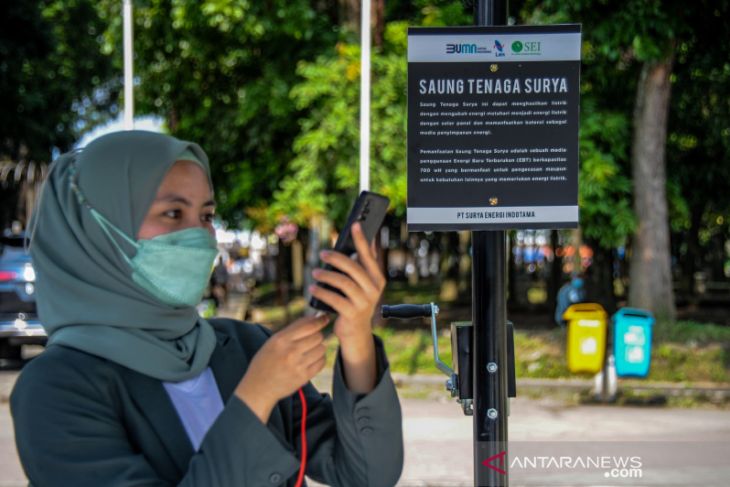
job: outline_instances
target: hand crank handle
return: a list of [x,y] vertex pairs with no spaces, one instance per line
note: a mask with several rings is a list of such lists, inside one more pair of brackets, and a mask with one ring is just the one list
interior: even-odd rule
[[401,304],[397,305],[383,305],[381,308],[381,314],[383,318],[396,318],[403,319],[419,317],[430,317],[432,314],[432,304],[426,304],[420,305],[412,304]]

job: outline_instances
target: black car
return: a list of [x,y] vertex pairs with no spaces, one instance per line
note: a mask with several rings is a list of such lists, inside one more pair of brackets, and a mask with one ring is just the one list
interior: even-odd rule
[[0,236],[0,359],[9,359],[13,360],[21,358],[21,347],[25,344],[45,344],[47,337],[45,331],[38,320],[35,298],[35,275],[30,256],[25,252],[23,235]]

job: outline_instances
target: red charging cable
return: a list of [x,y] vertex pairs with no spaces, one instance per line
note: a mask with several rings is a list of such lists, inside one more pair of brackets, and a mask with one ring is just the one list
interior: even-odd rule
[[307,410],[307,405],[303,390],[301,387],[298,391],[302,409],[301,418],[301,460],[299,474],[296,483],[296,487],[301,487],[303,483],[306,468],[307,456],[306,426]]

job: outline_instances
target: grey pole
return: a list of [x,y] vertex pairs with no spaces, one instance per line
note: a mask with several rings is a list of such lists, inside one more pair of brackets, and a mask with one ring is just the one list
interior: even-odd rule
[[124,66],[124,104],[123,121],[125,130],[134,130],[134,103],[133,80],[133,9],[132,0],[123,0],[123,44],[124,48],[123,52]]
[[[507,486],[509,482],[507,449],[508,381],[506,295],[506,240],[504,231],[472,231],[472,306],[474,357],[473,363],[474,421],[474,477],[476,487]],[[479,26],[496,25],[507,25],[507,0],[474,0],[474,23]],[[487,459],[492,459],[489,463],[494,469],[481,464]]]

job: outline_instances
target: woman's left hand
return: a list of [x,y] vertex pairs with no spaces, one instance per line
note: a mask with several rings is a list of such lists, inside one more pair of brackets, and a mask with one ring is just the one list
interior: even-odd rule
[[341,253],[332,251],[322,251],[321,256],[322,260],[342,272],[329,271],[322,269],[316,269],[311,273],[316,280],[330,285],[342,291],[344,296],[316,285],[310,287],[311,294],[333,308],[339,315],[334,326],[334,332],[343,347],[352,342],[372,341],[372,321],[376,308],[386,284],[386,280],[378,264],[374,245],[369,246],[359,223],[352,224],[351,231],[358,257],[356,261]]

